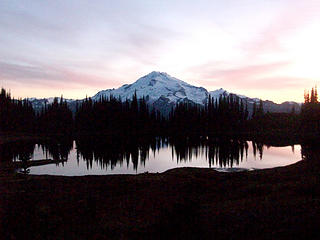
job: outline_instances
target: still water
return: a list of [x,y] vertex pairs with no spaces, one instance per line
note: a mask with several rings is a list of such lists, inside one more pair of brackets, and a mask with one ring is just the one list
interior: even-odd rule
[[[89,175],[124,174],[135,174],[147,172],[154,173],[159,172],[163,172],[169,169],[180,167],[190,167],[213,168],[219,171],[235,171],[261,169],[290,165],[301,160],[301,145],[283,146],[270,146],[250,141],[243,141],[235,140],[207,142],[207,141],[182,140],[154,139],[142,140],[96,139],[81,139],[83,140],[48,143],[28,143],[26,147],[16,147],[20,152],[15,152],[12,150],[12,161],[20,161],[23,157],[28,156],[29,160],[52,159],[66,159],[65,163],[53,164],[31,167],[27,170],[31,174],[40,175],[44,174],[72,176]],[[12,145],[11,149],[16,149]]]

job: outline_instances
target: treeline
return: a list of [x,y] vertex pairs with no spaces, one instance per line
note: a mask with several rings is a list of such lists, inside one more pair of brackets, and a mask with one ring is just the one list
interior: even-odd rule
[[36,120],[35,113],[32,106],[29,102],[25,100],[17,99],[12,98],[10,94],[6,90],[2,88],[0,95],[0,131],[4,132],[13,131],[26,132],[34,131],[34,124]]
[[209,95],[208,102],[205,107],[188,102],[183,102],[178,104],[175,109],[172,110],[168,120],[168,125],[171,132],[179,135],[202,134],[200,135],[221,134],[231,134],[246,129],[246,122],[249,115],[247,103],[238,97],[232,94],[228,96],[222,96],[218,99],[215,99]]
[[252,117],[248,120],[247,125],[247,130],[251,135],[263,137],[264,136],[269,136],[274,137],[272,136],[287,138],[289,137],[294,138],[299,135],[301,135],[300,128],[300,115],[293,111],[290,113],[275,113],[265,112],[263,106],[263,102],[260,100],[259,106],[254,102]]
[[301,131],[308,135],[315,135],[319,136],[320,134],[320,104],[318,100],[318,96],[317,89],[316,87],[312,88],[311,92],[307,91],[305,91],[304,97],[305,101],[301,109],[301,125],[300,127]]
[[76,111],[72,112],[63,98],[55,98],[52,104],[45,105],[41,111],[36,113],[28,101],[14,99],[2,88],[0,96],[0,131],[4,132],[9,131],[32,132],[43,134],[69,135],[74,134],[116,134],[122,136],[126,135],[149,134],[160,136],[169,135],[189,136],[194,135],[234,135],[239,134],[252,136],[257,135],[272,135],[285,137],[292,136],[320,136],[320,105],[318,101],[317,88],[305,93],[305,102],[302,106],[300,113],[269,113],[264,111],[262,101],[253,104],[253,111],[249,114],[247,102],[235,95],[221,96],[218,100],[209,96],[207,104],[202,106],[186,100],[177,104],[171,111],[169,116],[164,116],[158,111],[148,105],[145,98],[138,99],[136,92],[131,99],[123,100],[112,96],[102,97],[97,101],[87,98],[76,105]]
[[71,110],[68,107],[66,102],[61,99],[55,98],[52,104],[46,105],[44,107],[39,113],[36,113],[33,108],[31,103],[29,101],[25,100],[11,98],[11,95],[5,89],[1,89],[0,98],[0,132],[24,132],[33,133],[56,134],[71,134],[73,130],[73,118]]
[[61,97],[59,102],[58,98],[54,98],[53,103],[48,105],[45,105],[42,109],[37,115],[37,119],[35,128],[37,132],[48,134],[64,134],[69,135],[73,133],[73,128],[74,124],[72,111],[69,108],[66,101],[63,100],[63,97]]
[[104,133],[108,134],[109,133],[125,135],[144,133],[149,134],[161,134],[161,130],[165,128],[166,120],[159,112],[149,108],[144,97],[139,100],[135,92],[131,101],[127,100],[122,102],[120,98],[116,98],[112,96],[108,97],[101,97],[97,102],[86,98],[76,109],[74,122],[75,124],[75,132],[81,134],[90,134],[95,133],[99,134]]

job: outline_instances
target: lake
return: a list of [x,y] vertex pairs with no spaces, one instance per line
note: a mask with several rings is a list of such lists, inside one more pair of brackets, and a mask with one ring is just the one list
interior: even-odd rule
[[45,174],[70,176],[93,175],[120,174],[135,174],[147,172],[151,173],[162,172],[173,168],[184,167],[190,167],[211,168],[221,171],[238,171],[271,168],[293,164],[301,160],[301,145],[283,146],[270,146],[251,141],[235,140],[217,140],[209,141],[206,139],[185,139],[149,138],[132,139],[108,138],[84,138],[75,140],[38,142],[30,142],[12,143],[1,148],[5,148],[6,159],[11,158],[12,161],[19,161],[22,159],[39,160],[44,159],[66,159],[65,163],[53,164],[31,167],[27,170],[30,174],[41,175]]

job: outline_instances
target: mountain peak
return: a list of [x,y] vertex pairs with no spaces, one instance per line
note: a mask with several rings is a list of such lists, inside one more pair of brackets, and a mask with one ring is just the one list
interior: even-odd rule
[[156,101],[161,97],[165,97],[170,103],[176,103],[184,99],[187,99],[199,104],[204,104],[206,101],[208,93],[206,89],[200,87],[196,87],[189,84],[183,81],[173,77],[164,72],[154,71],[140,78],[135,82],[131,84],[127,84],[117,89],[110,91],[107,90],[101,91],[94,96],[93,95],[93,100],[98,99],[102,96],[108,96],[111,94],[116,97],[121,96],[122,99],[131,99],[135,91],[139,98],[145,96],[150,104]]
[[145,83],[146,79],[148,81],[155,81],[157,80],[168,81],[176,80],[181,81],[171,76],[165,72],[155,71],[153,71],[148,74],[137,80],[137,82],[144,81]]
[[211,97],[215,98],[219,98],[221,96],[219,95],[227,96],[229,95],[229,91],[228,93],[225,89],[221,88],[210,92],[208,93],[212,96]]
[[151,72],[147,75],[152,74],[168,74],[165,72],[157,71],[153,71]]
[[157,76],[161,76],[172,77],[170,75],[165,72],[155,71],[153,71],[146,75],[147,76],[151,76],[149,77]]

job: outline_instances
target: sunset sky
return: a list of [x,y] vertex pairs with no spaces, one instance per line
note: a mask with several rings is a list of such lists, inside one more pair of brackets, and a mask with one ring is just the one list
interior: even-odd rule
[[205,0],[159,0],[155,1],[149,0],[86,1],[80,0],[0,0],[0,86],[11,90],[13,97],[40,97],[63,96],[67,98],[82,98],[94,95],[97,91],[110,88],[116,88],[126,83],[131,83],[152,71],[162,71],[196,86],[202,86],[209,90],[220,88],[251,97],[259,97],[277,102],[290,101],[303,101],[303,91],[320,84],[320,0],[225,0],[221,1]]

